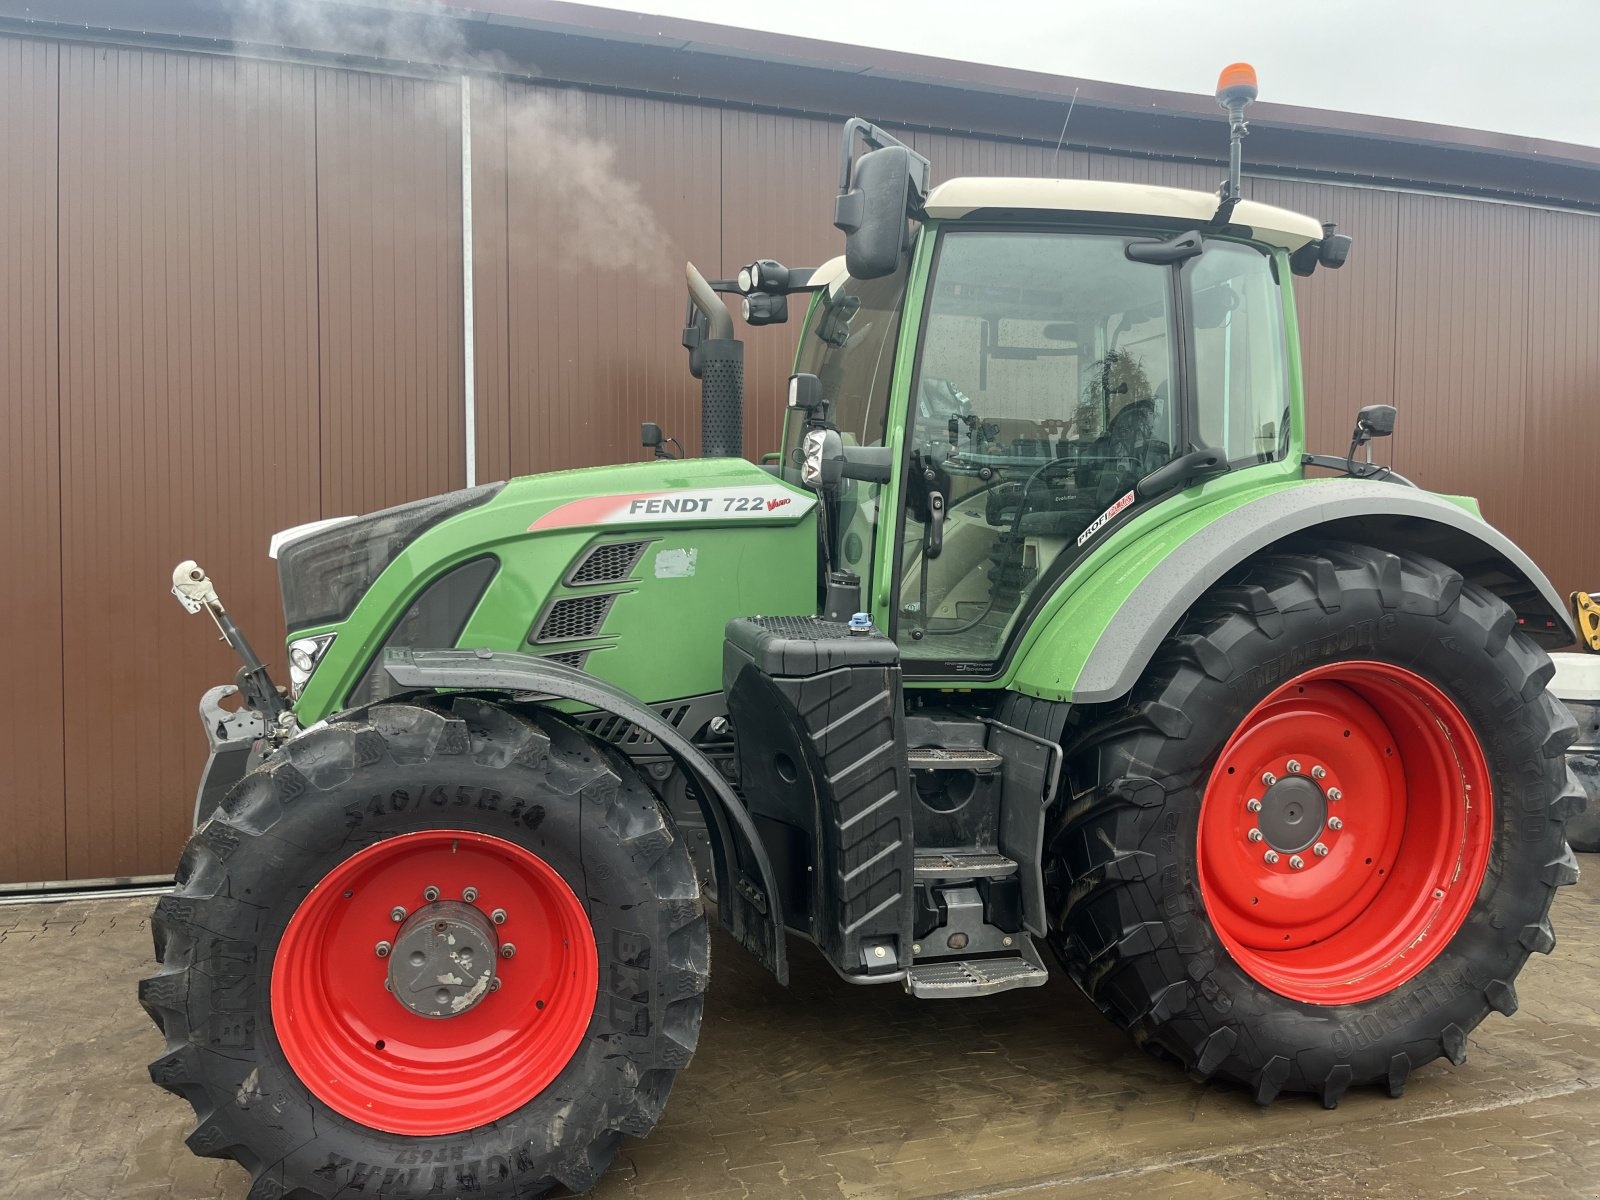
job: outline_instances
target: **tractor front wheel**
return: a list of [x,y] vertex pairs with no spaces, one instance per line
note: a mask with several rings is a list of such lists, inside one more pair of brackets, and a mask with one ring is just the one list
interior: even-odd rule
[[250,1196],[322,1200],[355,1193],[394,1200],[439,1196],[538,1197],[559,1184],[580,1192],[596,1181],[625,1135],[648,1133],[696,1043],[708,968],[707,924],[690,856],[665,812],[626,762],[556,718],[524,716],[466,696],[436,702],[383,704],[297,738],[238,784],[184,850],[175,893],[160,900],[153,923],[160,971],[141,984],[141,1000],[167,1039],[151,1078],[190,1101],[199,1120],[187,1143],[197,1154],[235,1158],[254,1176]]
[[1049,878],[1055,951],[1097,1006],[1145,1046],[1176,1058],[1197,1075],[1241,1082],[1264,1104],[1283,1091],[1311,1092],[1332,1108],[1349,1085],[1379,1083],[1398,1096],[1413,1069],[1442,1055],[1463,1062],[1467,1035],[1489,1012],[1515,1010],[1514,980],[1529,953],[1554,947],[1548,914],[1554,888],[1577,877],[1562,830],[1580,804],[1562,755],[1574,726],[1544,687],[1553,669],[1501,601],[1436,561],[1341,543],[1258,559],[1212,590],[1165,642],[1125,708],[1098,714],[1068,747],[1072,791],[1051,825]]

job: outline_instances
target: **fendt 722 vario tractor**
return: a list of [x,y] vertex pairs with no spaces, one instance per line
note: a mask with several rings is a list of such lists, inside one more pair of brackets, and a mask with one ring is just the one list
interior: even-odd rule
[[[201,701],[211,753],[175,889],[155,910],[156,972],[140,995],[167,1040],[152,1077],[194,1104],[193,1151],[235,1158],[254,1175],[251,1197],[528,1197],[593,1185],[626,1137],[649,1132],[695,1048],[710,965],[707,912],[783,982],[790,951],[820,955],[843,980],[942,1001],[1040,985],[1060,969],[1137,1042],[1198,1076],[1239,1084],[1258,1101],[1307,1092],[1331,1108],[1351,1085],[1402,1091],[1411,1072],[1443,1054],[1458,1064],[1484,1015],[1516,1008],[1514,980],[1530,952],[1551,950],[1551,893],[1577,875],[1563,825],[1582,802],[1563,761],[1573,721],[1547,691],[1549,647],[1572,639],[1561,600],[1527,555],[1480,518],[1474,501],[1420,491],[1360,449],[1393,427],[1392,407],[1362,408],[1348,454],[1307,455],[1292,278],[1344,262],[1350,239],[1307,217],[1240,198],[1238,149],[1255,77],[1242,67],[1223,75],[1233,153],[1221,194],[1072,180],[957,179],[929,189],[929,163],[875,125],[847,123],[836,217],[846,254],[810,271],[761,260],[719,285],[690,270],[690,367],[702,381],[704,458],[674,457],[654,425],[655,461],[523,478],[286,532],[275,539],[292,682],[280,692],[192,561],[173,580],[186,607],[208,610],[243,659],[237,711]],[[742,459],[742,350],[719,292],[740,293],[751,325],[806,308],[780,452],[761,465]]]

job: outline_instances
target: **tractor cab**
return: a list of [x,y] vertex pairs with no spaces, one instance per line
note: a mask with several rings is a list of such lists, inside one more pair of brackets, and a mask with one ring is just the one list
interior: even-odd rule
[[[1299,410],[1289,275],[1293,255],[1325,235],[1316,221],[1284,210],[1246,202],[1223,230],[1208,231],[1217,198],[1201,193],[1097,182],[957,178],[928,195],[914,249],[877,278],[855,278],[840,257],[810,275],[812,298],[796,361],[801,379],[814,375],[823,403],[789,412],[778,470],[786,480],[804,481],[809,457],[831,453],[841,461],[840,483],[829,487],[828,560],[868,581],[871,606],[902,647],[908,674],[932,677],[997,675],[1030,608],[1117,528],[1188,486],[1234,470],[1299,471]],[[879,462],[896,464],[886,480],[859,478]]]

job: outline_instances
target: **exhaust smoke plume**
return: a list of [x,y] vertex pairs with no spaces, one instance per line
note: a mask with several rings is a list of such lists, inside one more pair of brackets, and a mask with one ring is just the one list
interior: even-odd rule
[[636,182],[620,176],[615,147],[585,130],[581,95],[540,92],[514,87],[508,89],[507,128],[507,164],[520,210],[510,213],[512,251],[526,249],[536,231],[547,240],[553,226],[558,247],[557,265],[562,269],[624,270],[642,281],[659,282],[672,278],[670,243]]
[[[539,243],[558,246],[555,265],[563,271],[627,271],[638,283],[674,281],[674,251],[638,185],[620,171],[615,146],[585,129],[581,94],[533,89],[508,81],[506,117],[507,164],[515,200],[509,215],[509,242],[514,255]],[[511,64],[500,54],[469,46],[458,17],[448,10],[423,5],[403,10],[369,8],[320,0],[236,0],[232,25],[233,40],[249,45],[345,56],[351,59],[527,77],[532,71],[528,63]],[[419,103],[414,118],[420,127],[440,120],[438,105]],[[373,221],[388,223],[389,215],[374,211]]]

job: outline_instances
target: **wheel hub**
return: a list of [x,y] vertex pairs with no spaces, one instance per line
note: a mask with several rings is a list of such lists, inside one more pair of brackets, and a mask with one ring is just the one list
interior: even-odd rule
[[1323,832],[1328,813],[1327,797],[1320,786],[1304,776],[1291,776],[1277,780],[1262,796],[1257,822],[1268,846],[1281,853],[1294,853],[1310,847]]
[[531,1100],[565,1068],[585,1038],[598,995],[598,944],[584,906],[554,865],[520,844],[470,829],[427,829],[390,836],[358,850],[333,867],[304,897],[285,929],[273,959],[271,1018],[276,1035],[293,1072],[318,1099],[351,1121],[389,1133],[425,1138],[458,1132],[495,1121]]
[[1237,963],[1257,981],[1288,997],[1313,1003],[1355,1003],[1384,993],[1423,969],[1464,922],[1485,874],[1493,825],[1493,799],[1486,762],[1476,732],[1449,696],[1424,677],[1391,663],[1350,659],[1313,668],[1279,685],[1246,714],[1221,750],[1206,787],[1196,840],[1201,895],[1213,927]]
[[403,1006],[420,1016],[435,1019],[457,1017],[479,1004],[494,988],[498,945],[492,921],[473,905],[458,901],[442,901],[424,905],[407,919],[397,934],[388,962],[388,988]]

